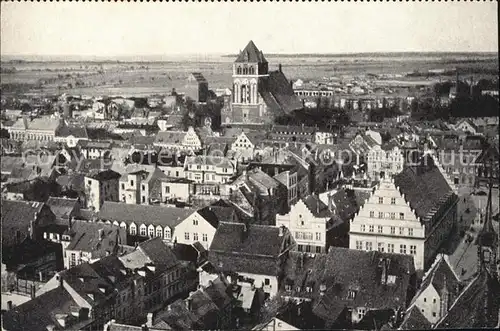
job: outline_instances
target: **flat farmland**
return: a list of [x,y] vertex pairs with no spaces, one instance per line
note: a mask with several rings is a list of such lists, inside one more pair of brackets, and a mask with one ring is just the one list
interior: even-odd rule
[[[28,84],[30,94],[55,94],[66,93],[93,96],[109,95],[144,96],[156,94],[167,94],[174,88],[180,92],[186,87],[189,74],[193,72],[201,72],[208,81],[211,89],[231,87],[231,79],[233,56],[219,56],[208,59],[202,58],[193,59],[189,58],[172,61],[152,61],[131,62],[117,61],[113,62],[79,61],[2,61],[2,72],[0,79],[4,93],[3,85]],[[271,70],[276,70],[281,62],[285,74],[290,80],[300,79],[320,81],[325,78],[336,77],[340,79],[349,79],[366,76],[368,74],[393,76],[376,80],[378,85],[391,85],[391,81],[401,81],[430,84],[440,80],[455,79],[449,72],[458,68],[460,75],[474,75],[475,80],[482,78],[498,78],[498,54],[414,54],[371,54],[335,55],[266,55]],[[449,71],[447,75],[426,77],[405,77],[406,73],[417,72],[424,73],[429,70]]]

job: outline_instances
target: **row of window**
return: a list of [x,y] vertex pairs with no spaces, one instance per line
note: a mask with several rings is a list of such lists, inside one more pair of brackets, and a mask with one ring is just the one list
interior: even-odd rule
[[[406,234],[409,236],[413,236],[414,234],[413,228],[407,228],[407,230]],[[405,235],[405,228],[403,227],[398,227],[399,232],[398,230],[399,235]],[[390,234],[395,236],[396,232],[396,227],[392,226],[390,228]],[[369,225],[368,228],[368,232],[373,233],[375,229],[375,225]],[[377,228],[377,232],[379,233],[383,233],[384,228],[382,225],[378,225]],[[366,225],[362,224],[361,226],[360,224],[360,231],[362,232],[366,232]]]
[[[382,212],[378,212],[378,218],[381,219],[385,218],[389,219],[396,219],[396,213],[394,212],[390,212],[386,213]],[[404,213],[400,212],[399,215],[399,219],[403,221],[405,216]],[[375,213],[374,211],[370,211],[370,218],[374,218],[375,217]]]
[[[407,245],[405,244],[401,244],[399,248],[399,253],[402,254],[407,254],[416,255],[416,245],[409,245],[409,249],[407,252]],[[359,250],[373,251],[373,243],[369,241],[364,242],[364,246],[362,241],[356,241],[356,249]],[[379,242],[378,245],[377,250],[381,252],[386,252],[386,247],[385,243],[383,243]],[[394,253],[395,244],[388,243],[387,246],[387,253]]]
[[321,253],[322,251],[322,247],[320,246],[315,246],[298,244],[297,249],[300,252],[305,252],[310,253],[314,252],[317,253]]
[[[295,239],[309,240],[313,240],[313,233],[309,232],[295,232]],[[321,241],[321,234],[320,232],[316,232],[315,236],[315,240],[317,241]]]
[[[199,236],[198,233],[193,233],[193,241],[197,241],[199,240]],[[204,242],[208,241],[208,237],[207,234],[202,234],[202,241]],[[185,232],[185,240],[189,241],[191,237],[189,232]]]
[[[395,205],[396,203],[396,199],[397,198],[394,197],[390,198],[390,201],[391,205]],[[384,199],[383,197],[379,197],[378,202],[380,204],[384,204]]]

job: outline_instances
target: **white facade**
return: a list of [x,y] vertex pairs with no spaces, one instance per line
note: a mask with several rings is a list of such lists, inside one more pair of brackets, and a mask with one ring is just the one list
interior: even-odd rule
[[351,222],[349,237],[350,237],[349,248],[368,251],[377,250],[382,252],[406,254],[413,256],[416,270],[423,270],[425,261],[424,250],[424,245],[426,240],[425,229],[416,215],[394,184],[393,180],[383,180],[375,191],[361,208],[359,212]]
[[207,156],[208,157],[187,157],[185,163],[184,167],[187,179],[192,180],[197,183],[205,183],[220,184],[229,183],[231,178],[237,173],[235,167],[227,158]]
[[211,244],[215,234],[216,228],[214,227],[199,214],[195,212],[186,218],[186,219],[176,226],[175,233],[175,237],[178,243],[187,244],[192,244],[196,242],[199,242],[208,250]]
[[288,228],[292,236],[295,240],[297,244],[297,250],[306,252],[317,253],[324,253],[326,250],[326,241],[327,223],[331,217],[315,217],[302,200],[299,200],[295,205],[291,206],[290,212],[285,215],[276,215],[276,226],[284,226]]
[[244,132],[242,132],[231,145],[230,149],[236,152],[236,156],[238,160],[245,162],[245,160],[249,160],[253,159],[255,150],[255,146]]
[[375,145],[368,153],[367,161],[368,175],[373,179],[378,179],[381,173],[384,173],[384,177],[391,177],[399,173],[403,170],[404,162],[404,156],[401,149],[395,145],[392,150],[386,150],[382,149],[380,145]]
[[100,181],[96,179],[89,177],[85,177],[85,192],[87,200],[87,208],[92,208],[96,211],[99,211],[104,201],[118,201],[119,192],[118,185],[118,179],[111,179],[104,181]]
[[315,132],[314,143],[317,144],[333,144],[333,137],[334,139],[333,133],[329,132]]
[[177,182],[161,181],[161,190],[162,202],[168,199],[177,199],[185,202],[189,201],[190,193],[190,184],[187,182]]

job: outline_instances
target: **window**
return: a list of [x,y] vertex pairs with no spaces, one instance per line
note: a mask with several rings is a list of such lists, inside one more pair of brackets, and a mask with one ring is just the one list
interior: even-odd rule
[[146,226],[141,226],[140,229],[140,235],[142,236],[146,236]]
[[433,312],[432,315],[434,317],[436,317],[436,312]]
[[393,234],[394,236],[395,232],[395,227],[391,227],[390,230],[391,228],[391,234]]
[[356,296],[356,291],[354,290],[348,290],[348,299],[354,299]]
[[410,245],[410,254],[412,255],[416,255],[416,245]]
[[185,240],[190,240],[190,236],[188,232],[185,232]]
[[383,233],[383,226],[380,226],[379,224],[378,229],[378,233]]
[[124,190],[125,188],[125,186],[122,182],[121,187],[121,189]]
[[390,253],[394,253],[394,244],[388,244],[387,247],[387,252]]
[[151,227],[150,229],[149,227],[149,237],[154,237],[155,229]]
[[380,219],[384,218],[384,213],[383,212],[379,212],[378,214],[378,218],[380,218]]
[[160,227],[156,229],[156,237],[162,237],[163,231],[161,227]]
[[379,204],[383,204],[383,197],[379,197]]
[[193,239],[194,241],[198,241],[198,233],[194,233],[193,235]]
[[132,179],[130,182],[131,187],[132,186],[134,186],[134,182]]
[[374,232],[374,225],[369,225],[369,232]]
[[145,196],[142,196],[142,203],[145,203],[146,201],[146,200]]
[[406,254],[406,245],[402,244],[400,246],[400,254]]
[[384,252],[384,243],[378,243],[378,251],[383,252]]
[[427,301],[425,297],[423,301],[426,302]]
[[361,232],[365,232],[366,231],[365,227],[366,226],[362,224],[360,227]]
[[207,234],[202,234],[202,241],[207,242],[208,240]]
[[404,228],[403,227],[399,227],[399,235],[403,235],[404,233]]
[[146,189],[144,183],[142,186],[142,190],[145,191]]
[[365,250],[368,251],[372,251],[372,242],[366,242],[365,245]]
[[399,216],[401,220],[404,220],[404,213],[399,213]]
[[364,317],[365,311],[365,309],[363,308],[358,308],[358,317],[360,320]]
[[167,186],[165,188],[165,193],[168,194],[170,193],[170,188],[171,187]]
[[409,236],[413,236],[413,228],[408,228],[408,234]]
[[433,298],[433,303],[436,303],[437,299],[436,301],[436,298]]
[[322,250],[320,246],[316,246],[316,253],[321,253]]
[[136,227],[135,225],[131,225],[130,228],[130,234],[132,235],[136,235],[137,231],[136,233]]
[[197,219],[193,219],[193,225],[198,225],[198,220]]
[[396,204],[396,198],[391,198],[391,204],[394,205]]
[[267,278],[264,279],[264,283],[266,286],[270,285],[270,280]]
[[362,250],[363,244],[362,246],[362,241],[356,241],[356,249],[358,250]]
[[169,228],[165,228],[164,233],[164,238],[167,239],[171,239],[171,233]]
[[373,218],[374,216],[374,211],[370,211],[370,217]]
[[303,245],[302,244],[298,244],[297,249],[300,253],[301,252],[303,251]]
[[390,218],[393,219],[395,219],[395,213],[393,212],[390,213]]
[[321,233],[320,232],[316,232],[316,241],[321,241]]

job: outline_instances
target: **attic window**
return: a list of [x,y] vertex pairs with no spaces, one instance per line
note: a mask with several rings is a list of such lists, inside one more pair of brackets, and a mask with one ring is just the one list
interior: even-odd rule
[[285,289],[288,293],[289,292],[292,290],[292,286],[290,285],[285,285]]
[[349,290],[348,293],[348,299],[355,299],[357,292],[354,290]]

